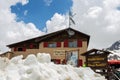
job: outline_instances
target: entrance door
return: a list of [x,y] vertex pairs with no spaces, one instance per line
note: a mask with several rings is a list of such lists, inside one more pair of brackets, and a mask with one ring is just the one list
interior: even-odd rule
[[69,64],[76,67],[78,66],[78,50],[76,51],[67,51],[66,54],[66,64]]

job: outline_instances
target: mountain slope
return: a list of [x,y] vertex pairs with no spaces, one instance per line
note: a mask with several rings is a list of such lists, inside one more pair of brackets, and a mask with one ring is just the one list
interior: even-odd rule
[[113,53],[108,56],[109,61],[110,60],[120,60],[120,40],[118,41],[117,41],[114,43],[108,48],[107,47],[107,51],[111,51],[109,52]]
[[113,50],[111,51],[116,50],[120,50],[120,40],[118,41],[117,41],[114,43],[108,48],[106,49],[109,50]]

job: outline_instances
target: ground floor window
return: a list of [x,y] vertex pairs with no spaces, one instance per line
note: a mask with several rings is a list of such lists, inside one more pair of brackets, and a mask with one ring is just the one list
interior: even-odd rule
[[52,59],[51,61],[55,63],[56,64],[61,64],[61,59]]

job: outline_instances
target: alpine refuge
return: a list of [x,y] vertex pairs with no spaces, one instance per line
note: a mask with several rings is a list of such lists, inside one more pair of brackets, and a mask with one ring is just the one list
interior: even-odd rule
[[19,42],[12,44],[7,45],[7,47],[9,47],[10,48],[12,53],[9,58],[11,58],[15,56],[21,55],[25,58],[28,57],[26,56],[30,54],[45,53],[49,53],[51,55],[51,59],[54,63],[59,64],[67,64],[65,63],[70,64],[76,66],[82,66],[82,65],[85,61],[85,57],[80,55],[82,54],[80,53],[82,53],[86,52],[88,47],[90,36],[79,31],[72,28],[67,28],[65,29],[51,33],[37,37],[27,40]]

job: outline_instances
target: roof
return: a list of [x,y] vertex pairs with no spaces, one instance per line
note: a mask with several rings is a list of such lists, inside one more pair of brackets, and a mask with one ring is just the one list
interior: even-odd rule
[[81,34],[87,38],[87,39],[89,45],[89,42],[90,36],[86,34],[72,28],[68,28],[54,32],[50,33],[40,36],[26,40],[19,42],[7,45],[7,47],[11,47],[17,44],[24,42],[26,42],[34,40],[35,42],[39,42],[45,39],[55,35],[58,34],[62,33],[63,31],[72,30],[79,33],[80,34]]
[[96,52],[98,51],[103,52],[107,54],[110,54],[111,52],[98,49],[92,49],[88,51],[81,54],[83,56],[85,56],[89,54],[89,53]]
[[0,57],[2,55],[8,54],[9,53],[14,54],[14,53],[10,51],[6,51],[8,52],[5,52],[1,54],[0,53]]

